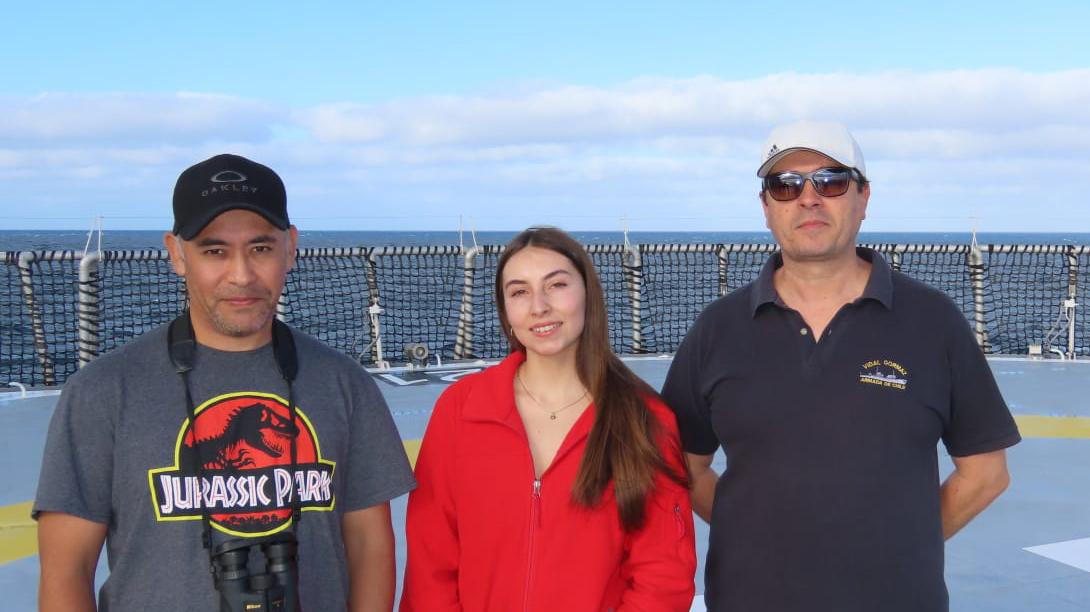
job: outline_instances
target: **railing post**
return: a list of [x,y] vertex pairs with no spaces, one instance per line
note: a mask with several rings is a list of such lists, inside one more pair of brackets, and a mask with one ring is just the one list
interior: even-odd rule
[[893,246],[888,252],[890,259],[890,266],[893,271],[901,271],[902,261],[902,255],[905,245],[898,244]]
[[1076,247],[1068,245],[1067,249],[1068,271],[1068,285],[1067,298],[1065,305],[1068,317],[1068,331],[1067,354],[1068,359],[1074,359],[1076,355],[1076,326],[1078,290],[1078,275],[1079,263]]
[[718,294],[721,298],[726,295],[728,291],[728,266],[729,262],[728,253],[728,245],[720,245],[716,251],[718,266]]
[[978,344],[985,353],[990,353],[991,351],[986,324],[985,314],[984,263],[980,246],[973,241],[968,254],[968,268],[974,307],[974,330]]
[[622,264],[626,287],[629,298],[631,312],[632,352],[638,354],[644,352],[642,337],[642,318],[641,314],[642,306],[641,288],[642,284],[642,258],[639,245],[626,244],[623,259],[628,261]]
[[372,363],[381,366],[384,362],[379,316],[381,312],[379,288],[377,283],[376,254],[373,249],[365,259],[365,272],[368,288],[370,305],[368,309],[369,323],[371,327],[373,337],[372,348]]
[[80,261],[79,272],[77,313],[78,321],[78,341],[79,367],[81,368],[100,354],[101,344],[100,338],[101,318],[101,281],[100,264],[102,257],[101,251],[84,255]]
[[454,355],[455,359],[464,359],[473,355],[473,294],[476,258],[480,251],[479,247],[475,246],[464,251],[463,266],[463,286],[458,325],[456,332]]
[[35,299],[31,266],[37,259],[35,252],[25,252],[20,255],[18,262],[22,289],[27,310],[31,318],[31,326],[36,354],[43,371],[43,384],[48,386],[55,384],[55,376],[54,365],[49,353],[46,340],[42,313]]
[[[276,318],[284,323],[288,322],[287,313],[288,315],[288,306],[287,302],[288,298],[288,290],[287,279],[285,279],[285,285],[279,296],[276,308]],[[295,261],[298,262],[308,253],[301,249],[296,248]]]

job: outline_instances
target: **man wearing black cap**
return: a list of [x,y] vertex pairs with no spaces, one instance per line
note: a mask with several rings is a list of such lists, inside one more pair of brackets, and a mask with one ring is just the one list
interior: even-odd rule
[[[676,353],[662,393],[675,412],[693,478],[693,507],[711,526],[705,578],[705,602],[709,611],[784,612],[940,612],[949,608],[943,573],[943,543],[995,499],[1008,484],[1004,449],[1020,441],[1018,431],[963,314],[945,295],[891,269],[879,253],[855,245],[871,192],[862,153],[847,129],[838,124],[803,122],[775,128],[762,152],[760,196],[767,224],[781,249],[764,266],[756,281],[710,304],[700,315]],[[955,471],[940,486],[936,446],[941,440],[954,461]],[[711,468],[713,453],[722,447],[728,463],[722,478]]]
[[[354,361],[275,320],[276,306],[294,260],[298,231],[289,223],[284,185],[272,169],[235,155],[217,155],[182,172],[174,192],[174,229],[164,237],[175,271],[185,279],[190,309],[169,325],[157,328],[87,365],[68,380],[50,426],[33,516],[39,520],[41,610],[95,610],[94,571],[104,541],[111,571],[97,599],[102,610],[217,610],[232,597],[281,597],[308,610],[391,610],[395,592],[394,546],[388,501],[409,491],[415,484],[392,418],[372,379]],[[242,558],[245,575],[223,569]]]

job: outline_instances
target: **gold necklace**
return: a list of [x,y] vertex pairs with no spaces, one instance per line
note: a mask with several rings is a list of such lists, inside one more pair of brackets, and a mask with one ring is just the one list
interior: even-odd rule
[[536,398],[529,390],[521,379],[520,372],[516,369],[516,379],[523,390],[531,400],[545,412],[549,413],[551,420],[556,420],[557,414],[575,405],[584,397],[587,395],[587,391],[585,390],[573,401],[559,409],[552,411],[545,407],[543,403],[536,399]]

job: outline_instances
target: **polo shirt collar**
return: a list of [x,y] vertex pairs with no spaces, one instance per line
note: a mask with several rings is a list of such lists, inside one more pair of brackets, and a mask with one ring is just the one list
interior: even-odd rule
[[[858,301],[870,299],[879,302],[889,310],[893,310],[893,293],[892,270],[881,254],[867,247],[856,247],[857,256],[871,263],[871,272],[863,292]],[[782,254],[776,251],[764,264],[756,280],[750,301],[751,313],[755,317],[761,306],[769,303],[782,307],[786,307],[775,290],[773,279],[775,271],[783,265]]]

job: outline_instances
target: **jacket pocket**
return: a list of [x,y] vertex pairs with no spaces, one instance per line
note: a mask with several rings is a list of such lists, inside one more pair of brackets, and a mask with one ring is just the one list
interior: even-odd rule
[[674,520],[676,531],[676,535],[679,540],[684,538],[688,531],[683,515],[682,517],[683,509],[680,501],[675,501],[673,508]]

